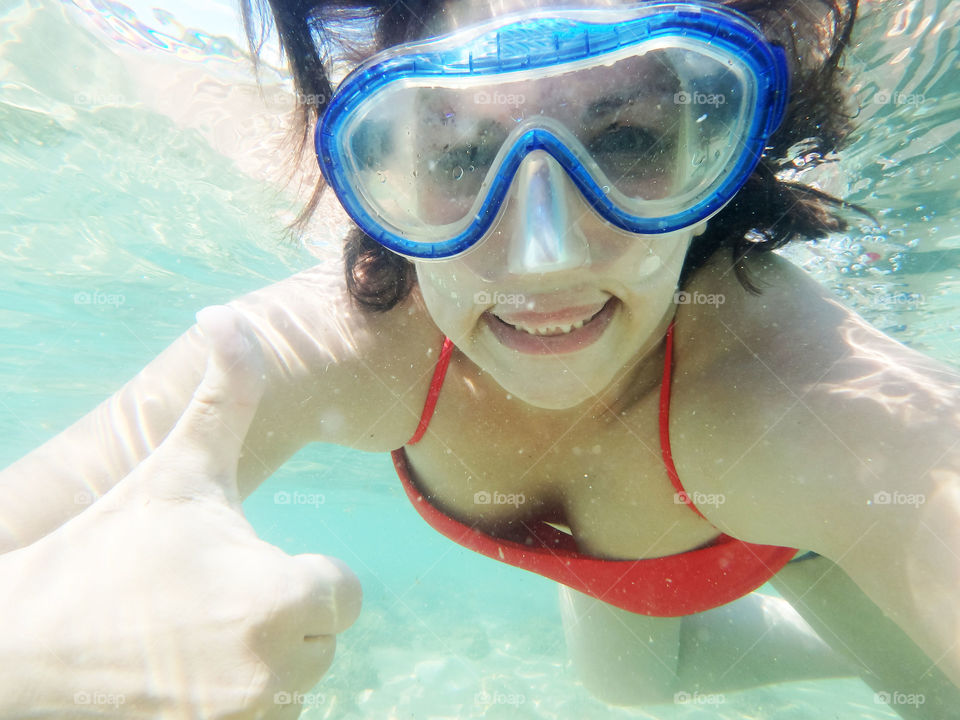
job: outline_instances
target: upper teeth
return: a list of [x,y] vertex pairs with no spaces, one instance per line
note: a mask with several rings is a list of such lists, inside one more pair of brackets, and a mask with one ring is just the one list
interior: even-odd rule
[[568,333],[572,330],[581,328],[587,320],[580,320],[574,323],[558,325],[552,325],[536,327],[532,327],[521,324],[516,324],[515,327],[530,334],[539,335],[549,335],[564,334]]

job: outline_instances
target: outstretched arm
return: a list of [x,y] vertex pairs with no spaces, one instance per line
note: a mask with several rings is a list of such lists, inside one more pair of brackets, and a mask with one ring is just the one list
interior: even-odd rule
[[159,447],[93,506],[31,545],[0,556],[0,668],[0,718],[200,718],[241,720],[266,717],[289,720],[300,716],[298,696],[313,687],[332,662],[337,635],[351,625],[361,609],[359,581],[341,561],[313,553],[291,556],[259,539],[243,515],[235,476],[244,438],[265,388],[262,347],[243,317],[223,306],[206,309],[199,319],[209,347],[207,370],[183,414]]
[[[439,346],[441,337],[412,297],[388,313],[372,314],[357,309],[346,295],[340,264],[328,262],[229,303],[246,317],[265,352],[266,390],[246,437],[238,471],[238,487],[244,498],[303,445],[318,440],[362,449],[387,451],[400,446],[412,434],[432,366],[429,350]],[[30,544],[78,514],[128,474],[160,444],[180,418],[201,379],[207,360],[207,348],[196,326],[185,333],[118,392],[72,426],[0,473],[0,554]]]

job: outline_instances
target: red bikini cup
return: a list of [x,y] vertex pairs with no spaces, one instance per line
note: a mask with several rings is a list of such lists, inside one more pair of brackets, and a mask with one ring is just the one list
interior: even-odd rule
[[[649,616],[674,617],[697,613],[723,605],[746,595],[772,578],[798,551],[793,548],[747,543],[722,533],[706,546],[675,555],[637,560],[606,560],[578,552],[574,538],[544,522],[523,523],[529,535],[523,543],[500,539],[474,529],[446,515],[431,504],[417,488],[404,447],[392,452],[394,464],[408,497],[420,515],[436,530],[457,543],[496,560],[537,573],[624,610]],[[666,335],[666,352],[660,400],[660,438],[662,458],[678,498],[701,516],[681,484],[671,454],[669,436],[669,409],[673,343],[673,323]],[[429,425],[454,347],[449,338],[445,338],[417,430],[408,445],[420,441]]]

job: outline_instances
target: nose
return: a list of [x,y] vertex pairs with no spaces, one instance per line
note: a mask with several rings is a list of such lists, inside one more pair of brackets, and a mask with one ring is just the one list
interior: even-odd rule
[[[508,268],[510,273],[521,274],[554,272],[588,265],[590,260],[588,244],[579,227],[578,218],[582,210],[575,199],[579,194],[564,170],[553,157],[543,150],[535,150],[524,158],[512,183],[510,200],[515,203],[512,226],[506,229],[509,235]],[[571,209],[576,215],[571,222]]]

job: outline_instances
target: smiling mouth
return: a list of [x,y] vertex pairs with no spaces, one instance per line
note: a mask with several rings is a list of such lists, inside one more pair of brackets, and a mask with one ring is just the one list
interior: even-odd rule
[[576,323],[551,327],[533,328],[520,324],[513,326],[531,335],[550,336],[566,334],[573,330],[582,328],[584,324],[593,318],[588,318],[590,319],[577,321]]
[[613,297],[609,297],[598,310],[595,306],[569,308],[553,313],[542,313],[522,312],[506,314],[507,320],[489,311],[483,315],[487,325],[497,339],[507,347],[528,354],[554,354],[574,352],[590,345],[599,339],[613,317],[618,301]]
[[495,315],[498,319],[514,328],[525,332],[529,334],[543,337],[561,335],[567,334],[574,330],[578,330],[591,321],[604,309],[602,307],[591,315],[571,323],[550,324],[537,326],[521,322],[510,323]]

